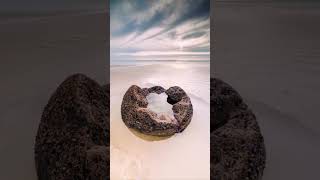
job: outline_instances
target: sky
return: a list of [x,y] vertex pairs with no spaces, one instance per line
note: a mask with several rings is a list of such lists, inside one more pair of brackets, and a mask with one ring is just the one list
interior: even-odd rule
[[208,0],[110,0],[110,52],[111,64],[115,64],[124,61],[162,61],[166,60],[191,61],[210,61],[210,1]]

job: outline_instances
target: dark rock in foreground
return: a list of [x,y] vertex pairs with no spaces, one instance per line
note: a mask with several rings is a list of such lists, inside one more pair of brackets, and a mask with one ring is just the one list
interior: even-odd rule
[[210,87],[211,95],[210,99],[211,107],[211,140],[210,144],[211,158],[211,179],[216,180],[257,180],[262,178],[264,168],[265,168],[266,155],[263,136],[262,136],[255,116],[245,103],[243,101],[239,94],[231,87],[229,85],[218,79],[211,79],[211,89]]
[[[193,112],[193,108],[190,99],[186,93],[178,86],[172,87],[167,90],[160,86],[156,86],[149,88],[145,88],[141,89],[139,86],[133,85],[128,89],[123,98],[121,109],[122,119],[128,128],[132,128],[144,134],[156,136],[170,136],[176,133],[181,132],[188,126],[192,118]],[[155,93],[160,94],[165,92],[168,96],[168,103],[174,105],[172,109],[174,114],[174,118],[170,118],[165,116],[160,116],[154,112],[147,108],[148,104],[146,97],[149,93]]]
[[108,86],[101,87],[98,83],[81,74],[77,74],[68,78],[59,86],[50,99],[43,112],[41,121],[37,133],[35,145],[35,158],[38,180],[61,179],[95,180],[105,179],[109,179],[109,90]]
[[[77,179],[81,180],[92,179],[109,179],[109,168],[110,164],[109,155],[109,85],[101,86],[84,75],[78,74],[66,79],[53,94],[44,110],[37,134],[35,146],[35,158],[38,180],[61,179]],[[263,139],[255,116],[235,90],[227,84],[217,79],[211,79],[211,178],[215,180],[225,179],[236,180],[256,180],[261,179],[265,167],[266,153]],[[127,126],[146,134],[164,136],[183,131],[189,125],[193,112],[190,99],[180,87],[173,87],[166,90],[161,87],[147,88],[142,89],[137,86],[131,86],[124,97],[121,109],[124,121]],[[168,122],[159,122],[153,118],[157,115],[145,109],[148,103],[145,97],[150,93],[164,93],[168,94],[168,102],[172,104],[175,115],[175,120]]]

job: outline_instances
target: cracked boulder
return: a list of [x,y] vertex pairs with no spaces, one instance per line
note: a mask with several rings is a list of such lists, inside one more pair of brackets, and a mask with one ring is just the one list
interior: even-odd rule
[[[192,118],[193,113],[193,109],[191,101],[189,97],[181,87],[175,86],[168,89],[167,90],[160,86],[156,86],[149,88],[145,88],[141,89],[139,86],[133,85],[127,90],[124,96],[121,107],[121,111],[122,119],[126,126],[146,135],[159,136],[170,136],[176,133],[182,132],[189,124]],[[174,115],[173,119],[168,116],[162,116],[154,112],[147,107],[148,106],[147,95],[150,93],[154,93],[158,94],[165,93],[168,95],[167,102],[173,106],[172,108]]]

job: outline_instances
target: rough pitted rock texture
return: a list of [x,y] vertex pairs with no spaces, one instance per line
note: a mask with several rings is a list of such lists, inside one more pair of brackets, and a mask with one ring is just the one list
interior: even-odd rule
[[[182,132],[189,124],[192,118],[193,113],[193,109],[191,101],[187,94],[184,91],[184,90],[177,86],[172,87],[167,90],[160,86],[156,86],[149,88],[145,88],[141,89],[139,86],[133,85],[128,89],[123,98],[121,109],[122,119],[127,127],[134,129],[144,134],[156,136],[170,136],[176,133]],[[156,93],[158,94],[165,93],[168,95],[167,102],[173,105],[172,109],[175,117],[171,119],[160,116],[154,112],[147,108],[148,104],[146,97],[150,93]]]
[[264,168],[265,168],[266,155],[263,136],[262,136],[255,116],[253,113],[244,102],[238,93],[229,85],[218,79],[211,79],[210,97],[211,109],[211,140],[210,144],[211,158],[211,179],[216,180],[257,180],[262,178]]
[[92,180],[109,179],[109,86],[102,87],[96,82],[81,74],[76,74],[66,79],[57,89],[51,97],[43,112],[36,138],[35,147],[35,158],[37,174],[39,180],[67,179],[74,180]]

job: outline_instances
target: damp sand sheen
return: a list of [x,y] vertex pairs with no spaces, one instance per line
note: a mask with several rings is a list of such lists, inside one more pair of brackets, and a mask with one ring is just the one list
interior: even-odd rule
[[[110,133],[110,178],[114,180],[132,179],[136,180],[179,179],[210,179],[210,136],[209,132],[210,124],[210,93],[209,66],[202,64],[173,64],[171,65],[152,65],[111,67],[110,111],[110,122],[111,126]],[[126,127],[121,118],[121,107],[122,99],[127,89],[134,84],[143,87],[151,87],[157,85],[167,88],[178,85],[184,89],[191,99],[193,106],[194,113],[191,122],[187,128],[181,133],[176,134],[170,137],[162,137],[148,136]],[[167,95],[163,93],[159,95],[151,92],[147,97],[149,103],[147,107],[158,114],[165,114],[173,117],[172,106],[166,102]]]

